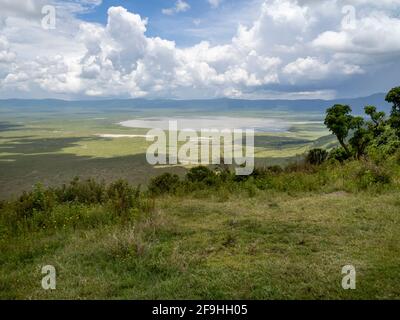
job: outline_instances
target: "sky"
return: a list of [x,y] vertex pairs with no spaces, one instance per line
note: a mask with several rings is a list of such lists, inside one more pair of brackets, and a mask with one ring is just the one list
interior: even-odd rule
[[379,92],[386,92],[392,87],[400,85],[400,0],[185,0],[81,0],[0,0],[0,99],[17,98],[103,99],[108,98],[189,99],[233,98],[250,99],[327,99],[365,96]]

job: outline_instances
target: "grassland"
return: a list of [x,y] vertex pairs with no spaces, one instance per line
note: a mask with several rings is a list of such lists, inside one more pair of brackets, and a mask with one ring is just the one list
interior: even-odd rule
[[[394,299],[400,298],[399,265],[400,204],[397,191],[373,196],[368,193],[353,194],[344,192],[287,194],[279,192],[260,192],[250,199],[247,193],[228,195],[198,195],[186,197],[168,196],[157,199],[155,209],[151,214],[137,217],[131,222],[112,221],[104,208],[71,206],[59,207],[49,218],[58,222],[52,229],[20,234],[17,238],[2,237],[0,241],[0,298],[5,299],[260,299]],[[41,289],[41,267],[48,264],[54,265],[58,271],[57,289],[51,292]],[[357,271],[357,290],[344,291],[341,286],[341,267],[354,264]]]
[[[399,157],[377,167],[369,163],[354,162],[269,174],[262,179],[250,178],[245,181],[154,196],[143,194],[147,209],[133,208],[124,216],[117,215],[107,204],[59,203],[45,211],[34,211],[28,216],[15,216],[14,202],[0,202],[0,299],[400,299],[400,200],[400,162]],[[135,185],[147,183],[151,177],[166,172],[178,173],[182,178],[188,168],[182,167],[157,168],[148,165],[144,155],[147,145],[144,139],[102,139],[96,134],[145,134],[147,130],[123,128],[117,122],[139,116],[124,111],[106,114],[76,110],[67,114],[28,112],[15,115],[3,109],[0,126],[0,198],[12,199],[38,181],[50,186],[70,181],[74,176],[89,177],[110,182],[122,177]],[[334,141],[320,124],[298,124],[286,132],[256,134],[256,164],[260,166],[290,163],[310,148],[331,146]],[[45,265],[55,265],[57,272],[57,290],[46,291],[41,288],[41,268]],[[341,269],[344,265],[353,265],[357,272],[357,290],[343,290]],[[158,110],[157,114],[175,114],[170,110]],[[153,116],[155,111],[143,111],[140,115]]]

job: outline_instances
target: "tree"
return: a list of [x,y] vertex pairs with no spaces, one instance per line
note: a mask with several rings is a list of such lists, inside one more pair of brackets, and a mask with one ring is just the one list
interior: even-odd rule
[[352,124],[352,129],[356,129],[355,130],[352,137],[349,141],[350,144],[352,148],[357,159],[358,159],[365,154],[365,151],[372,138],[372,134],[370,130],[366,127],[363,118],[359,117],[353,117]]
[[400,137],[400,87],[394,87],[396,88],[391,89],[387,95],[385,100],[388,102],[393,104],[392,108],[391,117],[390,116],[389,122],[392,128],[396,131],[398,136]]
[[377,108],[374,106],[366,106],[364,109],[366,114],[370,116],[371,120],[371,121],[367,123],[369,130],[373,132],[374,137],[376,137],[382,134],[385,129],[386,122],[385,118],[386,114],[383,112],[377,112]]
[[350,130],[354,128],[355,123],[354,122],[354,117],[350,114],[352,110],[348,105],[335,104],[333,107],[327,109],[327,114],[324,122],[327,127],[337,138],[340,144],[349,156],[351,155],[350,150],[345,141],[349,134]]

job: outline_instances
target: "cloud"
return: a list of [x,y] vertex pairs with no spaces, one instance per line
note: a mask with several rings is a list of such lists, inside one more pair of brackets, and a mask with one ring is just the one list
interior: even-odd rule
[[186,2],[183,0],[177,0],[175,3],[174,7],[165,9],[162,9],[162,13],[166,15],[172,15],[176,13],[185,12],[189,10],[190,9],[190,5]]
[[214,8],[218,8],[220,4],[221,4],[223,0],[207,0],[211,7]]
[[[158,38],[150,38],[145,36],[147,20],[120,7],[111,7],[108,13],[108,21],[106,27],[97,26],[87,23],[81,25],[80,40],[85,44],[87,51],[81,62],[83,85],[86,89],[85,93],[91,95],[115,95],[127,93],[134,97],[171,95],[177,97],[193,95],[217,96],[234,89],[238,93],[241,86],[257,86],[278,82],[277,69],[281,62],[279,58],[259,55],[254,51],[248,52],[241,52],[233,45],[217,46],[211,47],[207,41],[190,48],[182,49],[177,48],[174,42]],[[94,86],[97,90],[93,91]]]
[[290,80],[293,84],[297,81],[314,81],[321,80],[329,78],[336,76],[348,76],[356,74],[363,74],[364,72],[360,66],[356,65],[348,64],[342,61],[332,60],[328,62],[325,62],[319,58],[313,57],[308,57],[304,58],[300,58],[286,65],[283,69],[283,73],[290,76]]
[[[69,2],[57,2],[58,18],[57,29],[49,31],[41,28],[38,1],[27,3],[23,6],[16,2],[0,0],[7,10],[7,14],[0,13],[3,23],[0,29],[0,98],[20,92],[23,96],[46,96],[71,98],[92,97],[204,98],[225,97],[259,98],[272,97],[333,97],[337,95],[360,95],[363,91],[352,92],[353,86],[343,84],[360,83],[359,87],[371,93],[398,83],[400,48],[400,19],[395,13],[400,7],[400,1],[330,0],[323,2],[311,0],[264,0],[257,8],[258,13],[251,23],[239,24],[231,40],[220,43],[204,40],[188,47],[180,47],[173,41],[154,36],[148,36],[147,30],[152,21],[122,7],[109,7],[106,25],[79,20],[74,10],[84,11],[99,5],[101,1]],[[342,22],[346,15],[341,9],[347,4],[354,5],[356,27]],[[170,13],[182,12],[190,8],[186,2],[178,0]],[[200,24],[208,24],[203,16]],[[381,81],[370,81],[375,78]]]
[[9,42],[8,41],[4,36],[0,36],[0,63],[10,63],[15,61],[16,57],[16,53],[10,50]]
[[326,31],[320,34],[312,43],[315,48],[324,49],[337,52],[341,52],[367,54],[377,54],[400,53],[400,19],[388,16],[381,12],[375,12],[372,14],[356,19],[354,27],[342,27],[337,31]]

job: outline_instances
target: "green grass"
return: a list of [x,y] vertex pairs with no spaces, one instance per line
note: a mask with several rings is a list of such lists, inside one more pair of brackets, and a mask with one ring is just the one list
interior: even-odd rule
[[[5,299],[398,299],[400,295],[399,264],[400,203],[399,199],[400,167],[396,157],[377,167],[372,163],[355,161],[341,165],[328,163],[320,167],[294,167],[280,173],[266,173],[243,181],[223,180],[217,174],[209,186],[186,180],[170,194],[154,198],[145,192],[140,195],[138,205],[121,215],[115,213],[108,203],[88,205],[72,202],[60,203],[43,211],[17,213],[14,202],[3,203],[0,216],[0,298]],[[46,291],[41,288],[41,266],[55,265],[58,273],[56,291]],[[357,273],[357,290],[346,291],[341,288],[342,268],[346,265],[354,265]],[[381,180],[386,176],[390,176],[390,180]],[[37,199],[42,198],[37,190]]]
[[[0,299],[234,299],[386,299],[400,298],[399,262],[400,205],[397,192],[374,195],[367,193],[302,193],[290,196],[279,192],[260,192],[251,199],[244,193],[232,195],[223,200],[217,195],[203,198],[167,196],[158,199],[154,211],[128,222],[111,221],[103,208],[59,208],[69,220],[53,229],[37,231],[1,240],[0,263]],[[46,291],[41,288],[41,265],[53,264],[58,271],[56,291]],[[350,264],[355,265],[357,272],[357,290],[346,291],[341,288],[341,267]],[[71,220],[78,214],[87,217],[87,223],[72,224]]]

